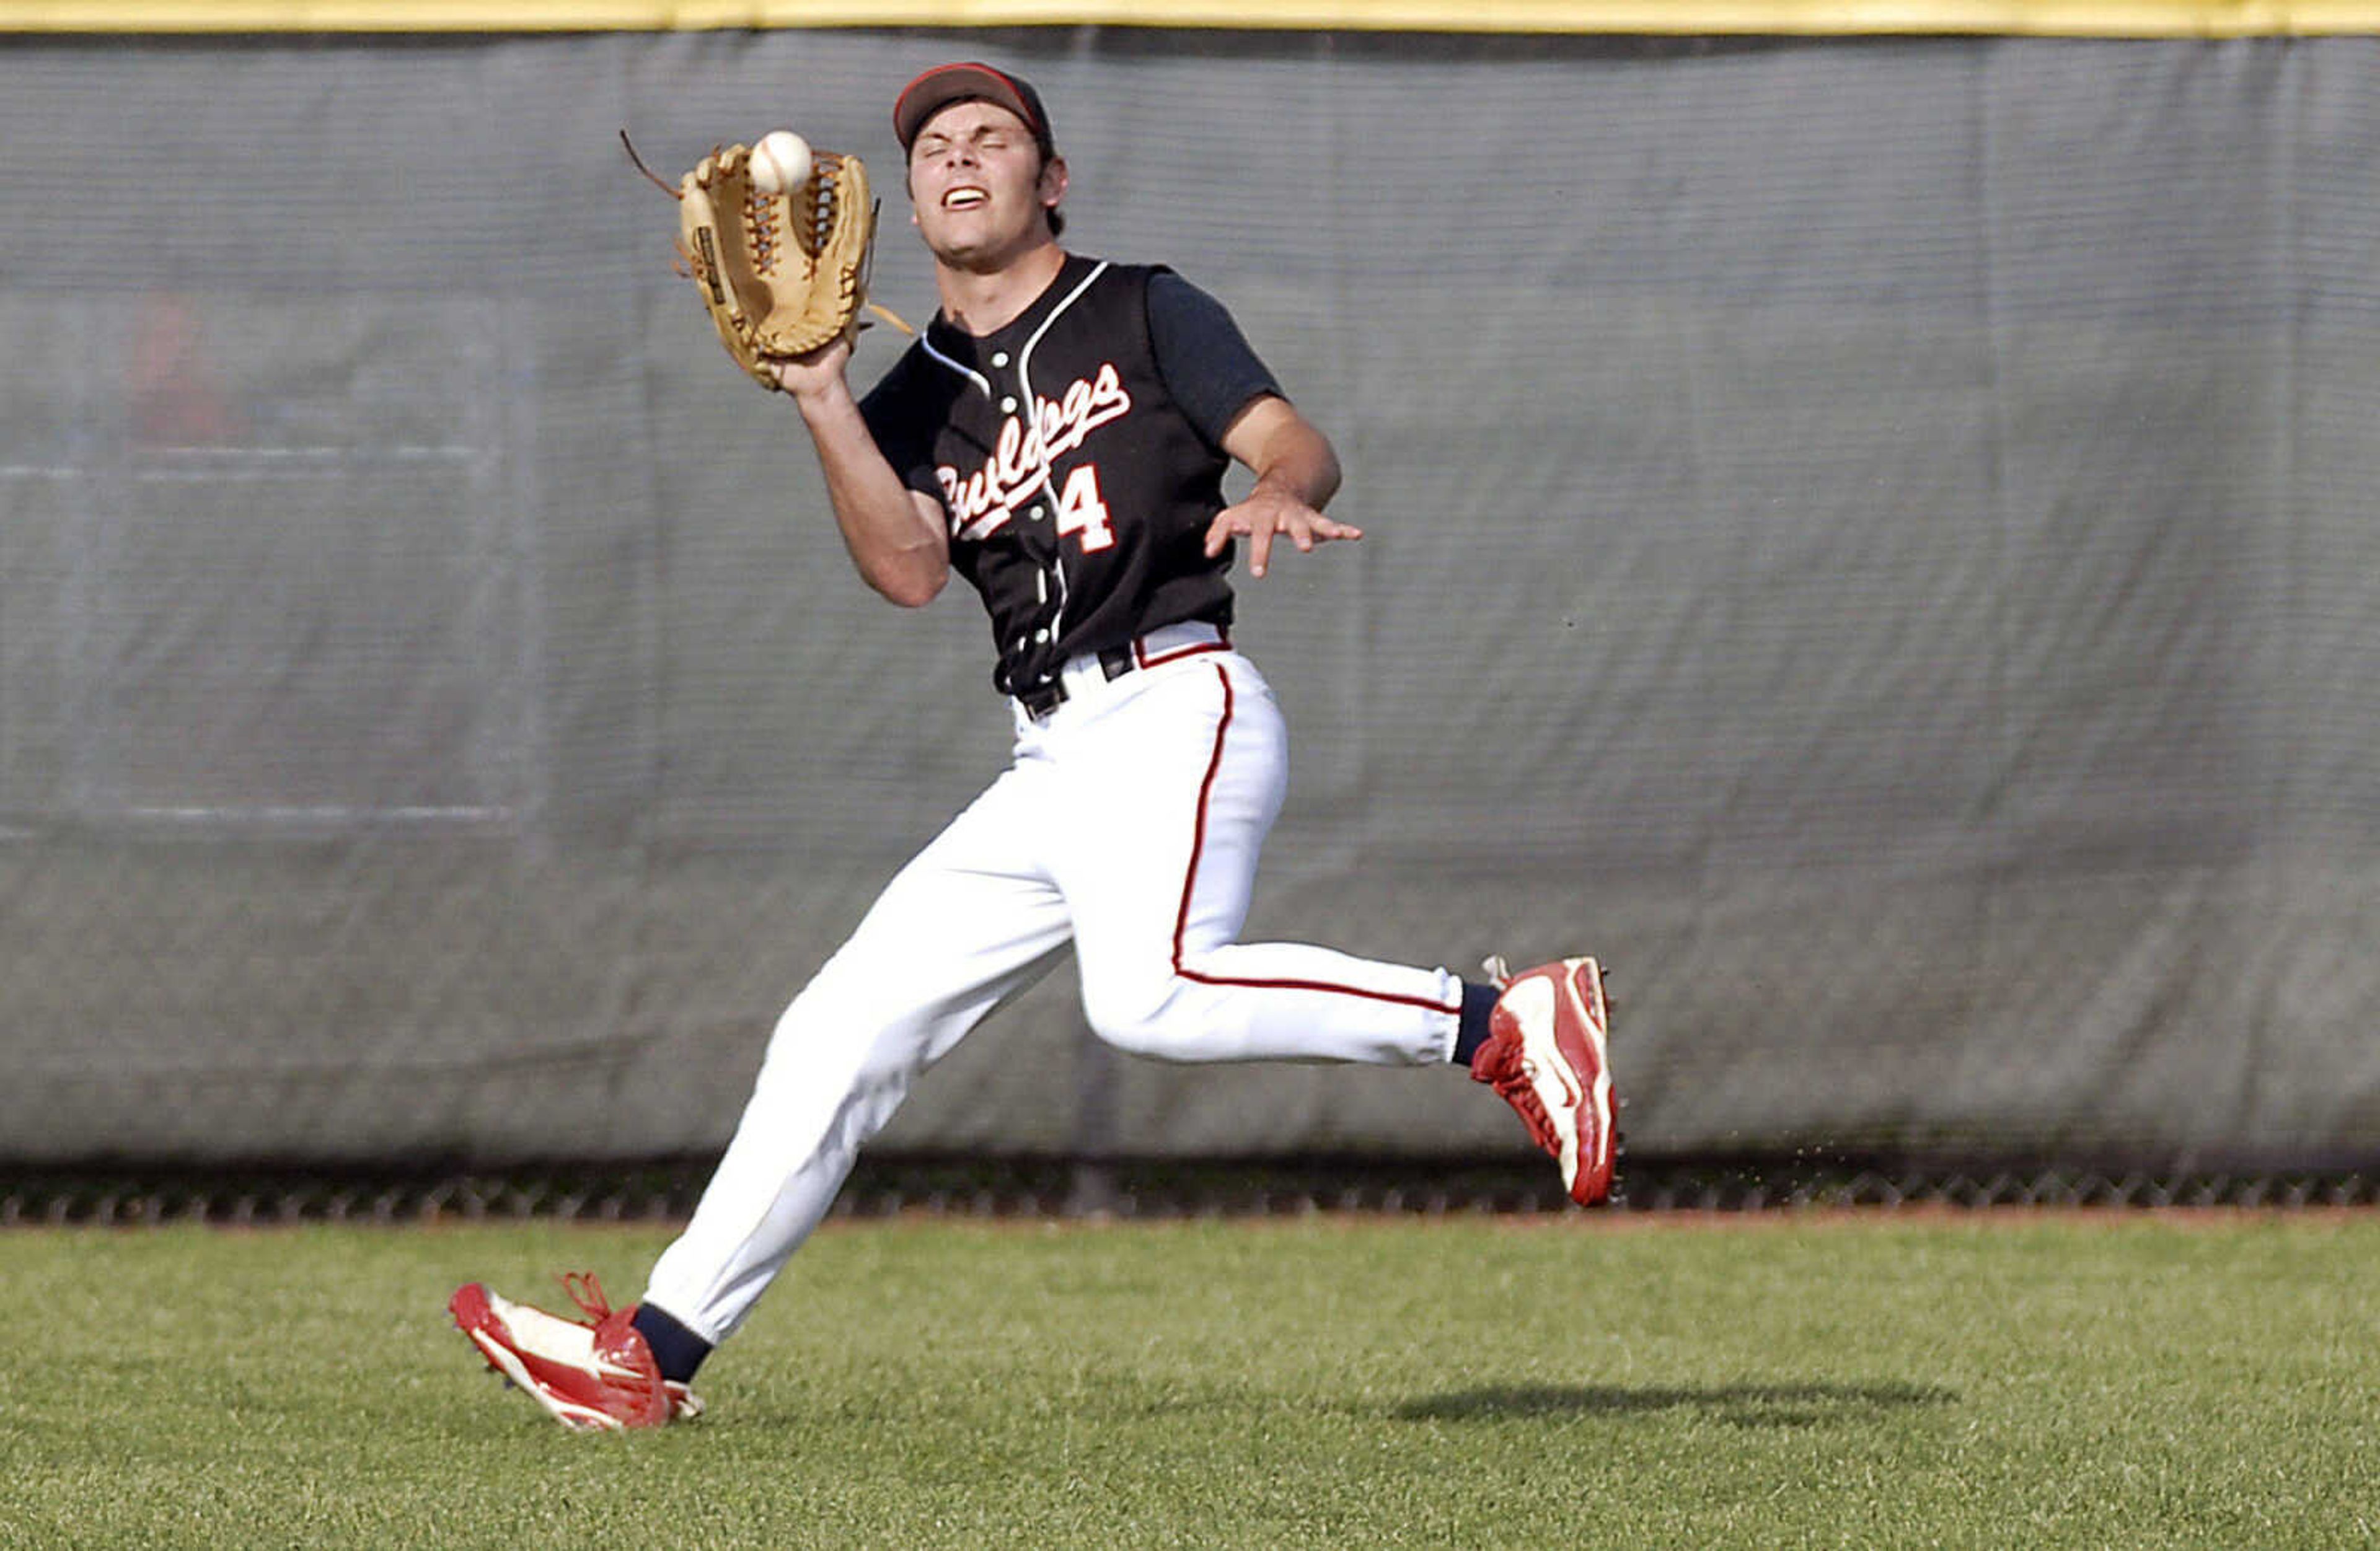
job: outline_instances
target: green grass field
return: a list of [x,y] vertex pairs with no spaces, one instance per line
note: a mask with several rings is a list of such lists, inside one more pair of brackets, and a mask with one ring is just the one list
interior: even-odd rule
[[706,1420],[645,1436],[576,1437],[487,1375],[443,1315],[447,1291],[467,1278],[564,1309],[552,1272],[587,1266],[627,1302],[666,1231],[551,1226],[0,1232],[0,1543],[7,1545],[707,1546],[2366,1546],[2378,1541],[2380,1218],[2357,1214],[2143,1216],[1941,1215],[1352,1218],[1095,1225],[917,1220],[830,1225],[705,1374]]

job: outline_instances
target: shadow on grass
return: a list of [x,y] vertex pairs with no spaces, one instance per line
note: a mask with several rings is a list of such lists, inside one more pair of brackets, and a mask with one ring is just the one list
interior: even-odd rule
[[1575,1415],[1624,1415],[1675,1411],[1696,1411],[1727,1424],[1744,1426],[1802,1426],[1854,1422],[1898,1411],[1950,1404],[1961,1399],[1956,1391],[1941,1387],[1912,1384],[1746,1383],[1712,1386],[1492,1386],[1420,1398],[1393,1408],[1390,1414],[1398,1420],[1474,1422]]

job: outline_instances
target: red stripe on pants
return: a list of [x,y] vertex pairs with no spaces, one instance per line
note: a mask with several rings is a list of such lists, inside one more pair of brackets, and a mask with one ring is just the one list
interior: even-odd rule
[[1172,967],[1176,976],[1198,984],[1216,987],[1321,992],[1460,1014],[1460,1006],[1450,1008],[1433,999],[1404,996],[1332,983],[1303,980],[1237,978],[1211,975],[1187,968],[1184,962],[1184,938],[1207,831],[1208,814],[1236,701],[1229,673],[1219,664],[1215,669],[1223,692],[1223,710],[1215,733],[1207,771],[1201,784],[1192,847],[1182,892],[1172,949]]

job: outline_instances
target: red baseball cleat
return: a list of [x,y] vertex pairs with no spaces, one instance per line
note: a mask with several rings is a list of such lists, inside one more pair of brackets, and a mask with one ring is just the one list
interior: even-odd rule
[[1582,1206],[1591,1206],[1609,1194],[1614,1165],[1613,1108],[1608,1058],[1608,1012],[1598,966],[1593,958],[1574,957],[1507,976],[1499,959],[1488,965],[1500,994],[1490,1017],[1489,1036],[1477,1049],[1471,1069],[1474,1080],[1489,1084],[1519,1113],[1533,1138],[1558,1161],[1570,1197]]
[[631,1322],[635,1309],[613,1311],[593,1274],[564,1275],[562,1284],[588,1318],[575,1321],[506,1300],[476,1282],[458,1289],[449,1301],[449,1314],[492,1369],[527,1393],[565,1427],[577,1431],[605,1431],[654,1426],[699,1415],[703,1405],[686,1386],[663,1379],[647,1341]]

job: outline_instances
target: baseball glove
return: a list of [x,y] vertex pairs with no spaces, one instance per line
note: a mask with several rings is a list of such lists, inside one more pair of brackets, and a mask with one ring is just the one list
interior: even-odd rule
[[749,148],[740,144],[715,150],[680,180],[682,259],[730,356],[763,387],[779,391],[774,364],[809,352],[857,329],[866,297],[877,212],[862,162],[851,154],[815,150],[811,176],[801,187],[772,195],[762,192],[751,178]]

